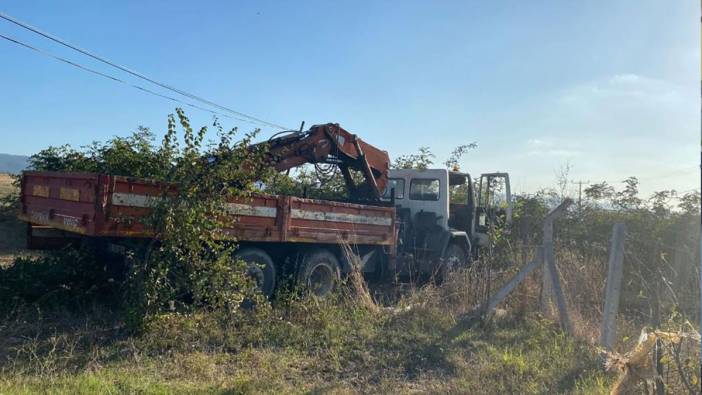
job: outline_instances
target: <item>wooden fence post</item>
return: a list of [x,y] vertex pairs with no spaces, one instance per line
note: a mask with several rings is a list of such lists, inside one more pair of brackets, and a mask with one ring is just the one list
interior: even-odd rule
[[624,244],[625,226],[623,223],[616,223],[613,228],[613,232],[610,247],[608,265],[608,274],[606,286],[605,302],[603,312],[603,318],[600,341],[601,345],[606,349],[610,351],[613,349],[616,338],[616,318],[618,311],[623,269]]

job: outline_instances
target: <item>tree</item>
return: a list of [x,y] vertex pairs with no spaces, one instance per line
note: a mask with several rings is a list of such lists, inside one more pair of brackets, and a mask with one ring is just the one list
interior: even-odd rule
[[637,178],[632,176],[623,181],[624,189],[615,193],[613,200],[614,205],[619,208],[626,210],[632,210],[641,208],[642,202],[641,198],[638,197],[638,186],[639,182]]
[[396,169],[418,169],[423,170],[429,168],[434,162],[435,156],[427,146],[423,146],[418,149],[418,152],[414,154],[402,155],[396,158],[391,165],[391,168]]
[[472,143],[460,145],[454,148],[449,157],[445,162],[445,166],[449,169],[453,171],[460,171],[460,166],[459,161],[468,151],[477,148],[477,142],[472,142]]
[[612,199],[615,193],[614,188],[605,181],[600,183],[596,183],[592,184],[584,190],[585,196],[589,199],[596,200],[594,201],[607,200]]
[[700,212],[700,191],[693,191],[683,194],[679,199],[678,208],[687,214],[692,215],[698,215]]

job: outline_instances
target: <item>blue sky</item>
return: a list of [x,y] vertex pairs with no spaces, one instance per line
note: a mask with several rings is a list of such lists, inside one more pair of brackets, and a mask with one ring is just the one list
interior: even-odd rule
[[[455,145],[476,141],[479,147],[462,160],[462,169],[470,172],[509,171],[517,191],[531,191],[554,184],[556,171],[570,162],[572,179],[617,182],[631,175],[640,177],[642,192],[671,188],[686,191],[697,187],[700,125],[700,79],[699,4],[695,1],[484,1],[298,1],[162,1],[100,2],[7,0],[0,3],[0,11],[159,80],[259,118],[296,128],[303,119],[309,124],[335,121],[395,156],[415,151],[420,146],[429,146],[443,160]],[[0,153],[30,154],[48,145],[81,144],[126,134],[141,124],[161,133],[174,103],[89,74],[2,40],[0,44]],[[149,85],[0,20],[0,32],[137,84]],[[194,125],[210,124],[211,114],[186,108]],[[251,125],[222,118],[223,124],[249,130]],[[275,131],[264,128],[263,137]]]

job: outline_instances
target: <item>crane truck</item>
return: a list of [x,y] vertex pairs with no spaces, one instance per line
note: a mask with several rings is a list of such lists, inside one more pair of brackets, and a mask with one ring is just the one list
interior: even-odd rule
[[[348,195],[344,201],[312,199],[302,197],[256,193],[249,197],[232,199],[227,206],[228,214],[235,218],[223,233],[239,244],[235,257],[249,263],[251,272],[264,295],[271,296],[279,282],[281,273],[291,273],[298,283],[317,296],[328,295],[352,267],[340,246],[345,243],[351,246],[365,274],[388,278],[392,275],[425,274],[446,275],[452,267],[467,264],[481,246],[486,245],[488,228],[511,218],[510,176],[506,173],[483,173],[475,184],[470,174],[444,169],[391,169],[388,153],[369,144],[337,124],[329,123],[275,136],[261,144],[267,144],[266,161],[280,173],[305,164],[326,164],[336,166],[343,177]],[[28,243],[34,248],[60,245],[67,240],[97,239],[117,245],[126,240],[136,238],[147,240],[153,236],[146,225],[146,217],[166,186],[157,181],[107,174],[64,172],[24,171],[21,181],[21,201],[19,218],[28,223]],[[461,201],[451,201],[451,188],[462,188]]]

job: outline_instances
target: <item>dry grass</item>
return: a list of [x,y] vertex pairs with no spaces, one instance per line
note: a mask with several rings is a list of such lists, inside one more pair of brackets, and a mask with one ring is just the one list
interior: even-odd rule
[[12,185],[12,181],[13,181],[9,174],[0,173],[0,198],[1,198],[8,195],[16,190],[16,188]]
[[[332,300],[301,299],[280,297],[271,308],[262,308],[258,315],[246,314],[225,321],[209,311],[188,315],[164,314],[138,337],[127,332],[118,312],[99,306],[89,306],[73,311],[45,311],[29,305],[0,321],[0,393],[262,393],[489,393],[605,393],[616,377],[603,371],[594,342],[597,337],[604,276],[603,262],[593,257],[587,260],[559,249],[557,258],[577,335],[575,339],[564,335],[554,322],[538,314],[540,275],[537,269],[505,300],[501,317],[486,324],[465,319],[465,313],[484,302],[530,258],[528,249],[516,249],[501,257],[505,262],[475,262],[470,268],[453,273],[441,286],[409,284],[369,288],[358,270],[351,273],[346,287]],[[0,236],[16,235],[21,230],[16,223],[0,229]],[[358,258],[348,246],[343,248],[347,259],[358,267]],[[622,327],[622,334],[633,330],[629,327]]]
[[355,299],[357,303],[374,313],[378,313],[380,309],[378,305],[372,297],[368,285],[363,276],[362,271],[362,260],[353,250],[351,246],[347,243],[343,242],[341,246],[342,253],[345,258],[350,264],[352,269],[348,276],[347,282],[351,297]]
[[602,393],[614,378],[600,369],[596,347],[564,335],[552,321],[544,320],[537,314],[508,307],[517,301],[510,301],[503,317],[486,324],[463,318],[465,313],[481,302],[511,271],[491,276],[485,265],[475,264],[471,269],[456,271],[441,286],[409,284],[396,288],[392,297],[377,298],[355,272],[334,299],[321,300],[281,295],[271,307],[225,320],[210,311],[188,315],[164,313],[141,335],[128,334],[117,313],[96,305],[75,311],[47,311],[26,307],[0,322],[0,393],[298,393],[343,394],[366,393]]
[[596,350],[561,333],[553,323],[533,317],[521,319],[509,315],[498,322],[482,327],[463,321],[448,308],[449,290],[442,287],[417,288],[411,300],[402,300],[400,305],[412,308],[374,310],[342,297],[332,301],[306,299],[275,308],[256,319],[241,317],[235,322],[223,322],[208,312],[186,316],[175,314],[164,315],[142,336],[130,336],[109,311],[93,310],[86,314],[26,312],[20,317],[0,323],[0,393],[56,392],[61,393],[349,393],[590,393],[603,391],[611,379],[599,368]]
[[7,196],[16,191],[16,189],[12,184],[13,180],[8,174],[0,173],[0,268],[8,266],[18,254],[22,253],[21,249],[26,245],[25,240],[25,224],[16,219],[14,210],[3,206],[2,199]]

